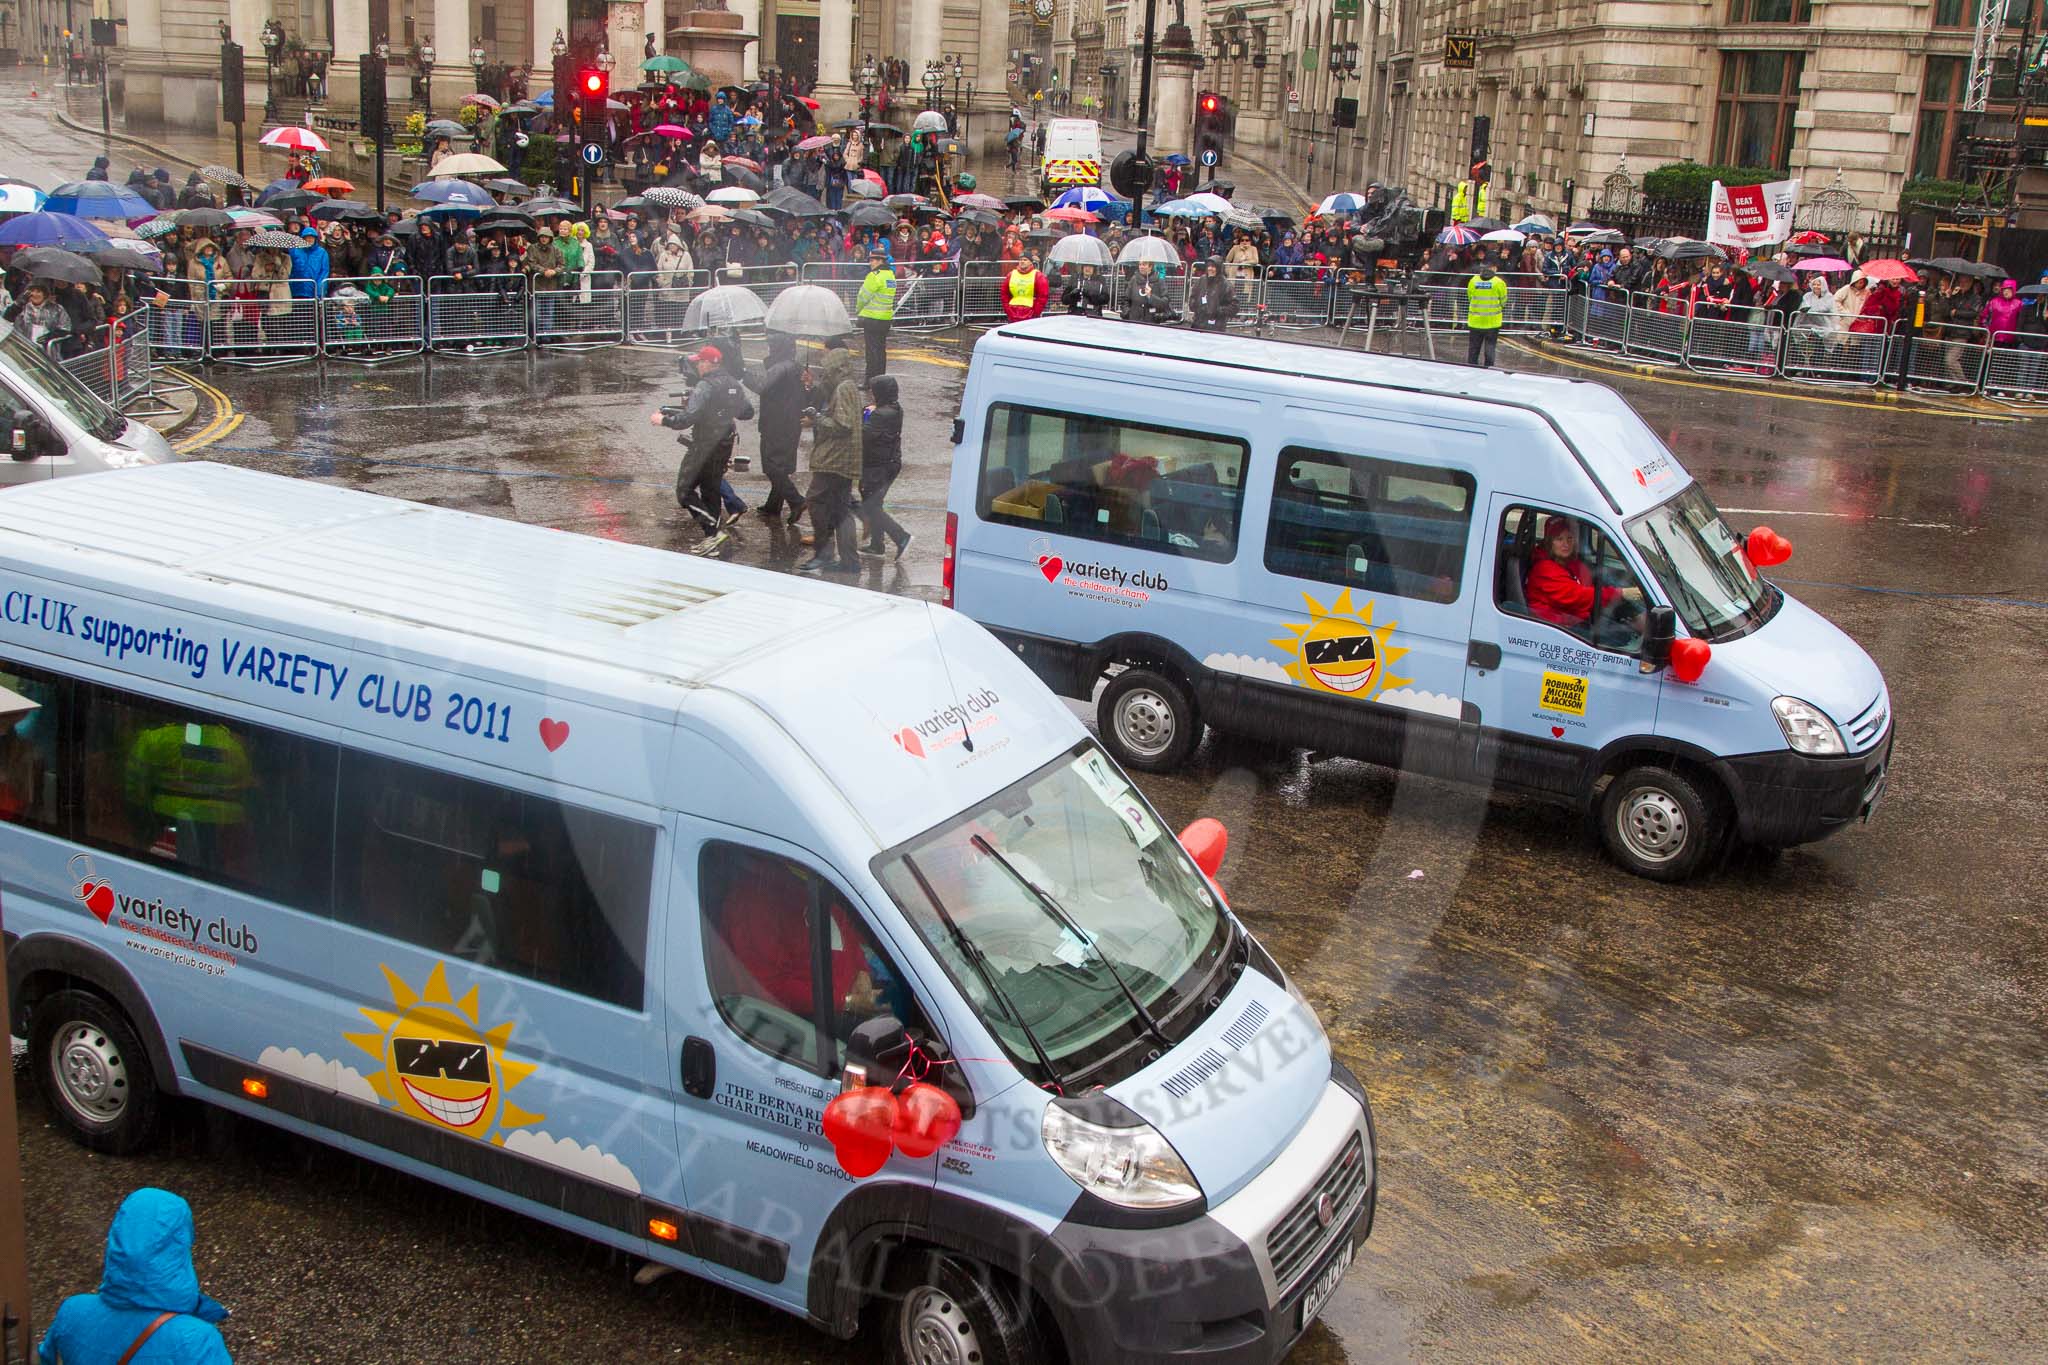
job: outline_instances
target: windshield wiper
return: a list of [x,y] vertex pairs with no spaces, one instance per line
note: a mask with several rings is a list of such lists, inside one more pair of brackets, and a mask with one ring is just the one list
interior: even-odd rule
[[992,996],[1029,1043],[1043,1071],[1062,1094],[1068,1089],[1065,1080],[1034,1032],[998,984],[982,950],[961,930],[912,856],[906,853],[902,861],[930,903],[955,944]]
[[1051,895],[1022,873],[981,834],[973,834],[969,841],[991,858],[1037,901],[1041,906],[1064,930],[1089,949],[1105,968],[1145,1029],[1165,1051],[1174,1045],[1166,1036],[1155,1018],[1139,999],[1108,956]]

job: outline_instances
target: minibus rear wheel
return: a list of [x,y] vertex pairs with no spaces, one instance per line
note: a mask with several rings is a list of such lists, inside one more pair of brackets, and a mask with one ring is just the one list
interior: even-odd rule
[[143,1042],[121,1011],[97,994],[71,988],[51,994],[35,1005],[30,1042],[38,1089],[60,1126],[87,1149],[124,1156],[144,1148],[154,1136],[161,1110],[160,1094]]
[[891,1365],[1039,1365],[1049,1359],[1035,1319],[1008,1278],[982,1265],[936,1250],[901,1262],[888,1283],[887,1358]]
[[1098,705],[1098,729],[1103,742],[1123,767],[1149,772],[1169,772],[1181,766],[1200,739],[1202,726],[1188,691],[1177,680],[1147,668],[1129,667],[1112,679],[1103,690]]
[[1724,844],[1727,826],[1719,794],[1680,768],[1644,764],[1624,771],[1608,784],[1601,806],[1600,829],[1609,853],[1629,871],[1651,880],[1678,882],[1693,876]]

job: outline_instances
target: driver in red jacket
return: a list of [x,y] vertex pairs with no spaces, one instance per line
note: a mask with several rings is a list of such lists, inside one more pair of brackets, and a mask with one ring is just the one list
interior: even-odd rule
[[1618,599],[1640,601],[1639,588],[1594,587],[1591,570],[1579,556],[1575,523],[1564,515],[1551,515],[1544,525],[1544,552],[1534,559],[1525,582],[1525,595],[1529,611],[1539,619],[1582,633],[1589,625],[1595,605],[1606,605]]

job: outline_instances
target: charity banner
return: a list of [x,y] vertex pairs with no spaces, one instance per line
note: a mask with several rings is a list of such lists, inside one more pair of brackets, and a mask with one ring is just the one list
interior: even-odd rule
[[1753,249],[1786,241],[1791,235],[1800,192],[1799,179],[1750,186],[1724,187],[1718,180],[1713,182],[1706,240],[1712,244]]

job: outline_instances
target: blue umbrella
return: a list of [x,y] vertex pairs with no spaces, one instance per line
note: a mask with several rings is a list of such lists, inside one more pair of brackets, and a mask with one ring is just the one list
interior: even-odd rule
[[472,205],[451,203],[438,205],[421,211],[418,217],[443,217],[469,219],[479,217],[484,210]]
[[531,98],[530,102],[539,108],[552,108],[554,103],[554,90],[549,90]]
[[104,247],[111,239],[109,235],[85,220],[63,212],[44,211],[22,215],[0,225],[0,246],[47,246],[82,252]]
[[1099,188],[1092,186],[1077,186],[1062,192],[1050,206],[1054,208],[1073,207],[1094,211],[1116,202],[1115,198]]
[[270,199],[277,195],[298,188],[297,184],[289,179],[279,178],[271,182],[258,191],[254,200],[256,206],[261,207]]
[[438,204],[482,209],[495,206],[495,201],[489,192],[478,186],[464,181],[444,178],[427,181],[415,186],[412,197]]
[[1340,192],[1325,197],[1318,206],[1317,213],[1324,215],[1333,215],[1356,214],[1364,208],[1365,202],[1363,197],[1354,193]]
[[43,208],[47,198],[46,194],[37,187],[26,182],[0,179],[0,213],[20,213],[33,212]]
[[1176,152],[1168,155],[1163,160],[1164,164],[1179,166],[1192,165],[1191,159],[1184,154]]
[[81,181],[60,185],[49,194],[44,207],[50,211],[72,215],[79,218],[122,219],[151,217],[157,212],[157,208],[132,190],[103,181]]
[[1173,201],[1152,210],[1154,216],[1181,217],[1192,218],[1213,216],[1215,211],[1207,206],[1183,199]]

